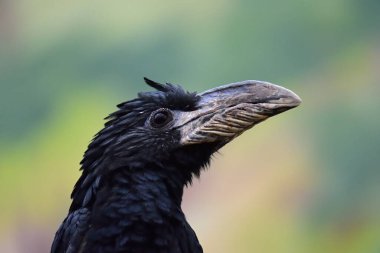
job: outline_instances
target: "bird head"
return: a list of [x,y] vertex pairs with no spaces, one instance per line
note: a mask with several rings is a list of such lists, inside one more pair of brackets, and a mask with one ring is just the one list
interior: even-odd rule
[[165,174],[168,178],[172,177],[184,184],[189,183],[194,175],[198,176],[200,172],[208,163],[212,154],[243,132],[268,118],[299,105],[301,101],[299,97],[291,91],[271,83],[251,80],[224,85],[201,93],[188,93],[179,86],[167,83],[161,84],[145,78],[145,82],[156,90],[154,91],[139,93],[137,98],[118,105],[118,110],[107,117],[108,121],[103,129],[97,134],[86,152],[82,161],[83,174],[76,187],[84,187],[88,184],[93,184],[101,176],[116,170],[134,171],[154,168],[159,173]]

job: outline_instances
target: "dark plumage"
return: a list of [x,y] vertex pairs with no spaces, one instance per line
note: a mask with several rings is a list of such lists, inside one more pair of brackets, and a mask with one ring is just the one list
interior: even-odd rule
[[72,202],[68,215],[56,234],[52,247],[51,253],[109,253],[113,252],[134,253],[195,253],[203,252],[196,235],[187,222],[181,208],[181,203],[184,186],[191,182],[193,176],[199,176],[201,169],[207,165],[212,154],[242,132],[267,118],[298,105],[301,101],[294,93],[278,86],[258,81],[246,81],[219,87],[200,94],[186,92],[181,87],[170,84],[160,84],[145,78],[145,81],[157,91],[139,93],[137,98],[117,105],[119,109],[108,117],[105,126],[95,137],[88,148],[81,163],[82,174],[75,186],[72,195]]

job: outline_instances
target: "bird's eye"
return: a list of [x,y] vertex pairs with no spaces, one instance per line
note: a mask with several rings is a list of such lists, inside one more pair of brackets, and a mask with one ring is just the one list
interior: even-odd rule
[[152,113],[152,114],[150,117],[150,125],[155,128],[159,128],[163,127],[172,121],[173,117],[171,111],[168,109],[160,109],[156,111]]

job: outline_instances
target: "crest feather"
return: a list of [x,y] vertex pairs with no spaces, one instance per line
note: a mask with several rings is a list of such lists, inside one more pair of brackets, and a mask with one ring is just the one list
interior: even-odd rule
[[167,86],[167,85],[162,84],[149,79],[146,77],[144,77],[144,80],[146,83],[147,84],[155,89],[163,92],[167,92],[169,90]]

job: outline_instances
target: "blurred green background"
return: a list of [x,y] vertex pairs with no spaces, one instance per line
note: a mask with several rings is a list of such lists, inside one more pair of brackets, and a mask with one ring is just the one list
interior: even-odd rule
[[275,117],[247,132],[227,146],[213,160],[212,166],[186,191],[183,207],[206,252],[325,253],[341,252],[370,253],[380,252],[380,14],[380,0],[268,1],[264,0],[244,1],[121,1],[79,0],[57,1],[1,0],[0,6],[0,252],[31,253],[48,252],[55,232],[66,214],[70,202],[69,195],[79,174],[79,162],[91,138],[102,126],[104,117],[114,110],[117,103],[133,98],[138,91],[151,89],[143,84],[142,77],[182,84],[189,91],[200,91],[222,84],[249,79],[265,80],[293,89],[303,100],[303,104],[298,108]]

